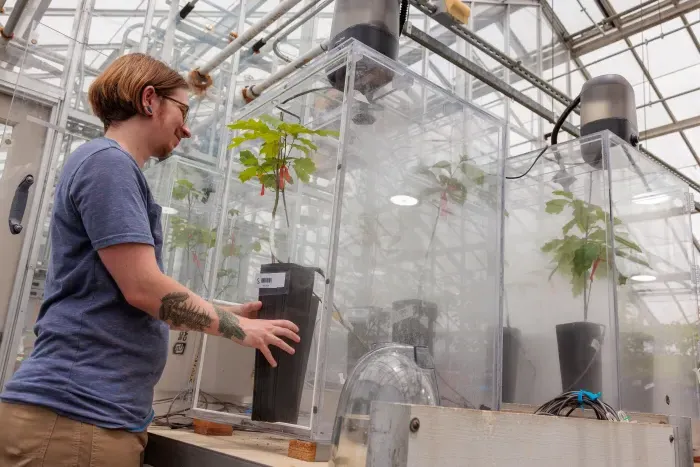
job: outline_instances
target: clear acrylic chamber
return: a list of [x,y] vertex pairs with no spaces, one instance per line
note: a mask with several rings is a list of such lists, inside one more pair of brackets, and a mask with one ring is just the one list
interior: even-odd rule
[[[307,357],[299,345],[294,359],[307,359],[303,379],[281,379],[284,363],[280,363],[277,394],[300,389],[298,403],[276,422],[261,421],[253,409],[256,353],[221,338],[204,337],[192,416],[233,424],[252,424],[316,440],[330,440],[340,392],[349,373],[361,357],[379,344],[392,342],[429,348],[435,363],[441,404],[462,407],[498,406],[497,385],[498,338],[500,327],[501,258],[503,123],[361,44],[351,41],[308,64],[244,109],[233,120],[240,123],[226,136],[240,144],[230,152],[218,232],[228,240],[216,244],[213,269],[235,273],[236,287],[228,288],[217,298],[230,304],[268,298],[283,289],[309,312],[297,316],[298,321],[312,320],[302,337],[310,344]],[[340,90],[329,85],[329,76],[345,68],[346,83]],[[286,161],[286,171],[270,171],[270,161],[279,155]],[[230,277],[216,274],[208,290],[220,290]],[[286,152],[271,151],[265,142],[282,141]],[[290,131],[286,144],[270,131]],[[219,404],[215,410],[205,402],[214,398]],[[255,131],[269,134],[266,138],[253,138]],[[265,363],[258,360],[258,371],[266,373]],[[285,179],[283,192],[277,179]]]
[[[698,417],[697,379],[693,371],[697,366],[697,301],[690,210],[695,208],[687,184],[607,131],[547,149],[526,177],[506,181],[505,262],[505,290],[503,347],[503,403],[541,404],[567,390],[601,391],[603,400],[621,410]],[[526,171],[540,151],[507,160],[506,176],[518,176]]]
[[[217,228],[220,217],[224,175],[215,168],[178,156],[173,156],[166,160],[149,167],[144,173],[155,200],[162,207],[161,222],[163,230],[163,267],[165,273],[201,296],[216,298],[237,285],[237,278],[232,270],[214,270],[213,254],[217,239]],[[171,331],[169,357],[163,374],[155,390],[157,399],[173,397],[183,390],[194,388],[194,364],[198,341],[202,338],[196,333]],[[223,280],[216,284],[216,289],[209,289],[212,274],[220,276]],[[183,382],[188,382],[188,388],[183,388]]]

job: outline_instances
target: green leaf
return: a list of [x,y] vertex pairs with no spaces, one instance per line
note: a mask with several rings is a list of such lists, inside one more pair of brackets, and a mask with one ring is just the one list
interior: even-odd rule
[[256,252],[260,252],[262,248],[261,243],[258,241],[257,241],[252,244],[252,250]]
[[575,251],[572,267],[572,273],[576,276],[585,274],[592,266],[593,262],[599,257],[600,249],[598,245],[589,243],[585,243],[580,248]]
[[580,275],[578,276],[572,276],[570,283],[571,283],[572,287],[572,293],[573,297],[578,297],[583,293],[587,279],[586,275]]
[[258,167],[249,167],[241,172],[239,175],[239,179],[244,183],[251,179],[257,175],[258,175]]
[[231,216],[235,216],[240,214],[240,211],[235,209],[230,209],[228,212],[229,215]]
[[562,229],[562,231],[564,235],[567,235],[570,231],[576,224],[576,219],[573,219],[566,224],[564,226]]
[[572,193],[567,191],[557,190],[552,193],[557,196],[561,196],[569,199],[573,201],[574,197]]
[[282,120],[267,114],[260,116],[260,120],[270,126],[274,128],[278,128],[283,124]]
[[240,120],[231,124],[228,124],[227,127],[232,130],[248,130],[261,132],[265,132],[269,131],[269,127],[262,122],[253,118],[248,120]]
[[308,177],[315,172],[316,168],[315,164],[311,158],[306,157],[306,158],[295,159],[293,162],[293,168],[296,173],[298,178],[304,183],[308,183],[310,178]]
[[256,167],[259,165],[258,160],[252,152],[248,150],[244,150],[240,152],[239,158],[242,164],[247,167]]
[[591,232],[589,232],[588,240],[594,242],[603,243],[607,243],[607,232],[604,230],[598,227],[597,227]]
[[436,163],[432,166],[432,168],[447,169],[449,169],[451,166],[450,162],[444,160]]
[[306,155],[308,155],[309,154],[311,150],[308,147],[300,145],[301,144],[292,144],[292,147],[302,152]]
[[340,136],[340,132],[333,130],[322,130],[324,129],[320,130],[313,131],[313,133],[320,136],[329,137],[333,137],[337,138]]
[[615,241],[627,247],[640,253],[643,253],[642,249],[635,243],[632,241],[624,238],[619,235],[614,236],[615,240]]
[[573,200],[571,203],[573,207],[574,212],[574,216],[577,225],[582,232],[587,232],[590,227],[592,223],[591,218],[591,213],[589,209],[583,201],[579,200]]
[[305,145],[310,149],[314,151],[318,150],[318,146],[316,145],[310,140],[306,138],[298,138],[298,140],[297,141]]
[[559,239],[555,239],[548,242],[544,245],[541,247],[541,251],[545,253],[548,253],[553,251],[561,246],[564,242],[564,240]]
[[560,214],[563,210],[569,203],[568,201],[560,199],[554,199],[556,200],[551,200],[546,203],[545,212],[552,214]]
[[275,188],[277,184],[276,185],[276,180],[275,175],[271,174],[264,174],[266,175],[262,175],[261,179],[263,184],[266,188]]

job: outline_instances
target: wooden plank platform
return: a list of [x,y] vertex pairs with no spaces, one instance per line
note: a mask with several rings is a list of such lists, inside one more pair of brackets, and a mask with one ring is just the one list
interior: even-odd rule
[[146,464],[156,467],[206,467],[213,466],[220,467],[259,466],[282,467],[311,467],[326,466],[328,462],[308,462],[288,457],[289,444],[290,438],[274,434],[239,431],[234,431],[231,436],[221,437],[199,435],[190,430],[173,430],[163,427],[150,427],[149,432],[149,444],[146,455]]

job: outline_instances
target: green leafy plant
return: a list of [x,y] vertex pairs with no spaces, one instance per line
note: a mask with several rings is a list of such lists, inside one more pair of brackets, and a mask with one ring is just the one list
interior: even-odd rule
[[[210,229],[199,225],[193,221],[194,211],[198,205],[202,206],[208,203],[213,190],[208,188],[198,189],[190,180],[180,179],[175,182],[172,192],[172,198],[186,206],[185,216],[173,215],[170,219],[170,234],[169,251],[180,249],[184,250],[187,259],[184,263],[185,275],[190,277],[190,271],[194,272],[207,294],[209,291],[204,274],[204,267],[211,251],[215,248],[217,237],[217,228]],[[232,233],[228,238],[228,242],[222,249],[222,254],[225,259],[233,256],[241,257],[253,251],[259,252],[261,248],[260,240],[246,246],[236,244]],[[237,271],[230,268],[220,268],[217,272],[218,281],[221,285],[216,289],[215,298],[219,297],[231,287],[237,276]],[[241,214],[236,210],[232,209],[227,212],[229,224],[235,216]]]
[[428,167],[419,167],[418,172],[429,179],[430,186],[421,193],[421,200],[432,202],[437,210],[426,254],[426,258],[430,253],[435,236],[440,216],[450,214],[447,203],[451,202],[461,207],[467,202],[468,192],[468,187],[473,186],[482,187],[488,174],[469,162],[468,156],[464,155],[454,164],[446,160],[440,161]]
[[[542,246],[541,251],[552,256],[554,267],[550,275],[550,279],[556,272],[570,279],[573,296],[579,296],[588,289],[584,297],[584,321],[587,321],[590,296],[593,279],[607,276],[610,264],[617,256],[649,268],[648,264],[641,256],[644,251],[621,230],[622,221],[616,217],[612,218],[599,206],[578,199],[570,192],[558,190],[553,192],[555,198],[546,203],[545,212],[554,215],[559,215],[566,209],[571,210],[572,218],[563,225],[561,237],[553,239]],[[614,229],[614,251],[608,240],[608,231],[613,229],[613,225],[618,227]],[[618,272],[616,280],[621,285],[626,283],[627,277]]]
[[265,188],[274,191],[275,197],[272,212],[273,220],[276,215],[280,199],[282,198],[287,226],[289,227],[289,219],[286,202],[285,187],[296,182],[291,174],[292,170],[299,181],[307,184],[316,170],[316,166],[310,155],[319,148],[309,137],[316,136],[327,137],[331,136],[338,137],[340,133],[330,130],[312,130],[300,124],[285,122],[269,115],[264,115],[257,119],[241,120],[229,125],[228,129],[241,131],[241,134],[232,140],[229,149],[236,148],[247,142],[259,141],[260,145],[256,152],[246,149],[239,151],[240,162],[245,168],[238,176],[243,183],[257,177],[261,185],[261,196],[265,194]]

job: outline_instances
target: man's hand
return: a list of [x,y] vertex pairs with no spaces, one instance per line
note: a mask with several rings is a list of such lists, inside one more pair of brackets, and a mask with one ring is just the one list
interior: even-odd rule
[[228,306],[216,305],[219,307],[240,317],[251,318],[256,318],[259,310],[261,309],[262,303],[258,301],[254,302],[251,302],[240,305],[234,305]]
[[223,337],[227,337],[242,345],[260,350],[272,367],[276,367],[277,363],[270,352],[269,345],[273,345],[292,355],[296,352],[288,343],[280,338],[285,337],[296,343],[300,343],[299,329],[293,322],[285,320],[266,320],[253,318],[263,305],[258,301],[244,304],[224,307],[214,306],[215,310],[219,317],[219,331]]

